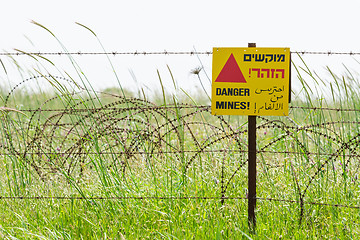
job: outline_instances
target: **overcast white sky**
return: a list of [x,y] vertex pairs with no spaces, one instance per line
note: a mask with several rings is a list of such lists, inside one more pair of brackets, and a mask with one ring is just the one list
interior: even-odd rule
[[[206,1],[187,0],[177,1],[153,0],[149,1],[141,0],[116,1],[66,0],[59,1],[31,0],[11,0],[3,3],[0,18],[2,33],[0,40],[1,51],[10,51],[14,48],[30,51],[60,51],[61,49],[52,36],[42,29],[30,23],[32,19],[51,29],[70,51],[101,51],[96,39],[88,32],[74,23],[79,22],[91,28],[98,36],[108,51],[183,51],[192,51],[194,46],[198,51],[211,51],[213,47],[246,47],[248,42],[256,42],[258,47],[290,47],[291,51],[333,51],[360,52],[360,0],[304,0],[300,1],[278,0],[242,1],[238,0]],[[197,83],[197,79],[189,74],[190,70],[201,65],[197,57],[183,56],[163,56],[149,57],[119,56],[111,58],[118,73],[125,86],[133,82],[129,69],[134,72],[141,86],[158,84],[156,71],[158,68],[165,81],[169,80],[166,64],[170,66],[177,81],[185,87],[192,86],[192,82]],[[96,87],[100,88],[116,84],[109,65],[104,63],[106,57],[81,57],[77,60]],[[349,56],[305,56],[309,64],[330,65],[352,64],[355,60]],[[205,68],[211,76],[211,56],[201,56]],[[60,60],[54,57],[60,69],[67,70],[68,66]],[[30,64],[31,60],[23,56],[16,59],[22,64]],[[4,71],[0,70],[0,79],[4,79]],[[202,76],[207,83],[208,79]]]

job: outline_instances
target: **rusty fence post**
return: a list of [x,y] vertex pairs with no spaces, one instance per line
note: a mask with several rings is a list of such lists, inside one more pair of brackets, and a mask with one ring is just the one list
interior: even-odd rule
[[[248,119],[248,216],[249,228],[254,231],[256,226],[256,218],[255,214],[256,202],[256,177],[257,173],[256,168],[256,116],[250,116],[249,114]],[[247,47],[256,47],[256,43],[249,43]]]

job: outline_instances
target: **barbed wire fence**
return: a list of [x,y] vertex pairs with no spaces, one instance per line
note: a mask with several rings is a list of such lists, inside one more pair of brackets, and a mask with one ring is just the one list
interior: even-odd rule
[[[85,152],[79,146],[85,143],[86,134],[79,137],[71,135],[81,123],[77,123],[62,121],[71,114],[83,114],[82,120],[96,115],[99,121],[108,121],[109,125],[129,121],[129,117],[119,115],[126,113],[142,114],[146,113],[157,114],[165,118],[165,122],[153,129],[142,132],[136,130],[142,137],[150,140],[153,135],[164,135],[161,131],[166,127],[178,134],[175,124],[178,119],[165,116],[164,111],[187,110],[191,111],[181,117],[186,126],[200,124],[196,122],[189,122],[186,118],[190,116],[195,116],[201,113],[209,113],[211,107],[207,105],[192,105],[188,104],[161,106],[156,106],[148,102],[141,100],[119,98],[118,102],[101,107],[91,107],[81,108],[81,104],[61,109],[56,109],[39,107],[38,109],[21,109],[21,112],[27,112],[31,115],[30,120],[27,124],[27,130],[37,128],[35,134],[27,139],[28,146],[25,151],[12,149],[4,144],[0,146],[2,150],[1,155],[22,157],[25,161],[28,156],[54,155],[59,156],[64,156],[64,159],[77,159],[73,163],[78,162],[85,157],[91,155],[110,155],[131,157],[135,155],[150,155],[186,153],[193,154],[186,166],[185,172],[197,155],[204,153],[227,153],[232,152],[247,153],[246,149],[209,149],[224,139],[231,138],[238,141],[237,136],[246,133],[246,130],[234,130],[221,116],[217,116],[218,121],[227,126],[230,133],[216,133],[204,141],[197,140],[189,126],[188,128],[197,150],[174,150],[170,151],[161,149],[149,151],[142,151],[135,147],[134,141],[129,144],[130,148],[115,152],[110,149],[93,152]],[[282,129],[286,134],[271,141],[261,148],[257,150],[257,154],[265,153],[270,154],[298,154],[327,156],[328,160],[317,167],[311,178],[306,184],[305,190],[300,193],[300,200],[265,197],[257,197],[259,201],[282,202],[304,205],[312,205],[356,209],[360,209],[360,206],[308,201],[302,200],[308,188],[324,166],[332,159],[339,157],[360,158],[357,148],[360,144],[359,133],[347,142],[340,142],[331,135],[313,129],[340,124],[360,124],[358,121],[335,121],[308,125],[299,127],[287,125],[265,118],[260,118],[264,123],[256,129],[269,128]],[[0,196],[0,200],[46,200],[50,199],[63,200],[124,200],[128,199],[145,200],[247,200],[247,197],[225,196],[226,188],[233,177],[246,162],[245,159],[234,172],[228,182],[222,182],[222,196],[117,196],[113,197],[61,196]],[[301,142],[297,142],[304,151],[280,151],[268,150],[268,147],[273,145],[292,134],[290,131],[303,131],[314,134],[339,143],[339,149],[333,153],[319,152],[310,152]],[[123,52],[28,52],[19,51],[13,52],[1,52],[0,56],[15,56],[30,55],[34,56],[93,55],[137,55],[212,55],[211,51],[200,52],[194,51],[163,51],[156,52],[147,51]],[[68,140],[77,142],[72,146],[68,147],[66,151],[53,151],[54,147],[49,147],[45,150],[36,150],[40,142],[46,139],[53,143],[56,138],[55,130],[65,126],[69,127],[74,131],[63,136],[62,143]],[[360,109],[351,108],[289,106],[293,110],[302,110],[344,112],[360,112]],[[360,52],[343,52],[295,51],[290,54],[306,55],[360,55]],[[109,129],[96,129],[98,133],[111,135],[111,131],[118,133],[122,131],[128,132],[132,129],[114,127]],[[5,106],[11,94],[21,85],[31,80],[40,78],[45,76],[34,76],[16,85],[9,93],[5,100]],[[45,123],[40,124],[40,115],[47,112],[51,114]],[[39,164],[33,163],[35,169],[46,166]],[[208,124],[210,128],[219,130],[217,126]],[[123,105],[130,100],[132,106]],[[75,166],[68,166],[70,171]],[[65,81],[65,78],[54,76]],[[350,152],[344,155],[344,150]],[[158,143],[162,141],[160,136]],[[143,126],[148,126],[142,122]]]

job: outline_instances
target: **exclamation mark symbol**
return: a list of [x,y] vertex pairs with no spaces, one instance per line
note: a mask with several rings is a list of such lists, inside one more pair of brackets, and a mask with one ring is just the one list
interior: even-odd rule
[[247,102],[247,110],[249,110],[250,106],[250,102]]

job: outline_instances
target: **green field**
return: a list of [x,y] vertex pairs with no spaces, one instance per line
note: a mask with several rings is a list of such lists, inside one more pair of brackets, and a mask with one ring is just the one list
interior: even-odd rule
[[[302,87],[293,93],[290,114],[286,117],[257,117],[257,230],[249,231],[247,212],[247,116],[211,116],[207,95],[201,91],[194,96],[184,91],[173,94],[161,89],[161,94],[147,96],[140,90],[136,94],[121,88],[94,91],[87,83],[86,76],[69,55],[78,76],[54,75],[45,72],[42,64],[51,60],[36,56],[31,56],[40,67],[28,71],[21,83],[1,88],[0,175],[0,239],[297,239],[358,239],[360,235],[360,193],[359,188],[360,104],[357,77],[348,72],[338,77],[329,69],[326,79],[313,74],[304,63],[300,66],[293,64],[293,68],[298,74],[296,81]],[[7,65],[2,63],[2,78],[7,78]],[[14,66],[24,73],[20,63],[11,57]],[[35,92],[28,86],[40,86]],[[200,70],[195,73],[201,83]],[[320,92],[326,86],[327,94]],[[160,86],[164,83],[159,74]],[[46,90],[40,87],[47,84]]]
[[247,118],[240,116],[212,116],[205,100],[182,96],[166,95],[148,100],[122,95],[121,89],[113,89],[107,93],[63,85],[64,78],[52,76],[33,77],[31,81],[51,81],[54,89],[42,92],[29,92],[23,88],[30,80],[16,86],[8,95],[4,89],[2,96],[1,166],[0,188],[1,194],[0,238],[15,239],[229,239],[328,238],[355,239],[359,237],[359,208],[350,208],[359,206],[359,155],[358,148],[360,139],[357,91],[348,89],[348,95],[335,101],[306,98],[293,100],[289,117],[258,117],[257,144],[258,151],[257,226],[255,232],[249,231],[247,219]]

